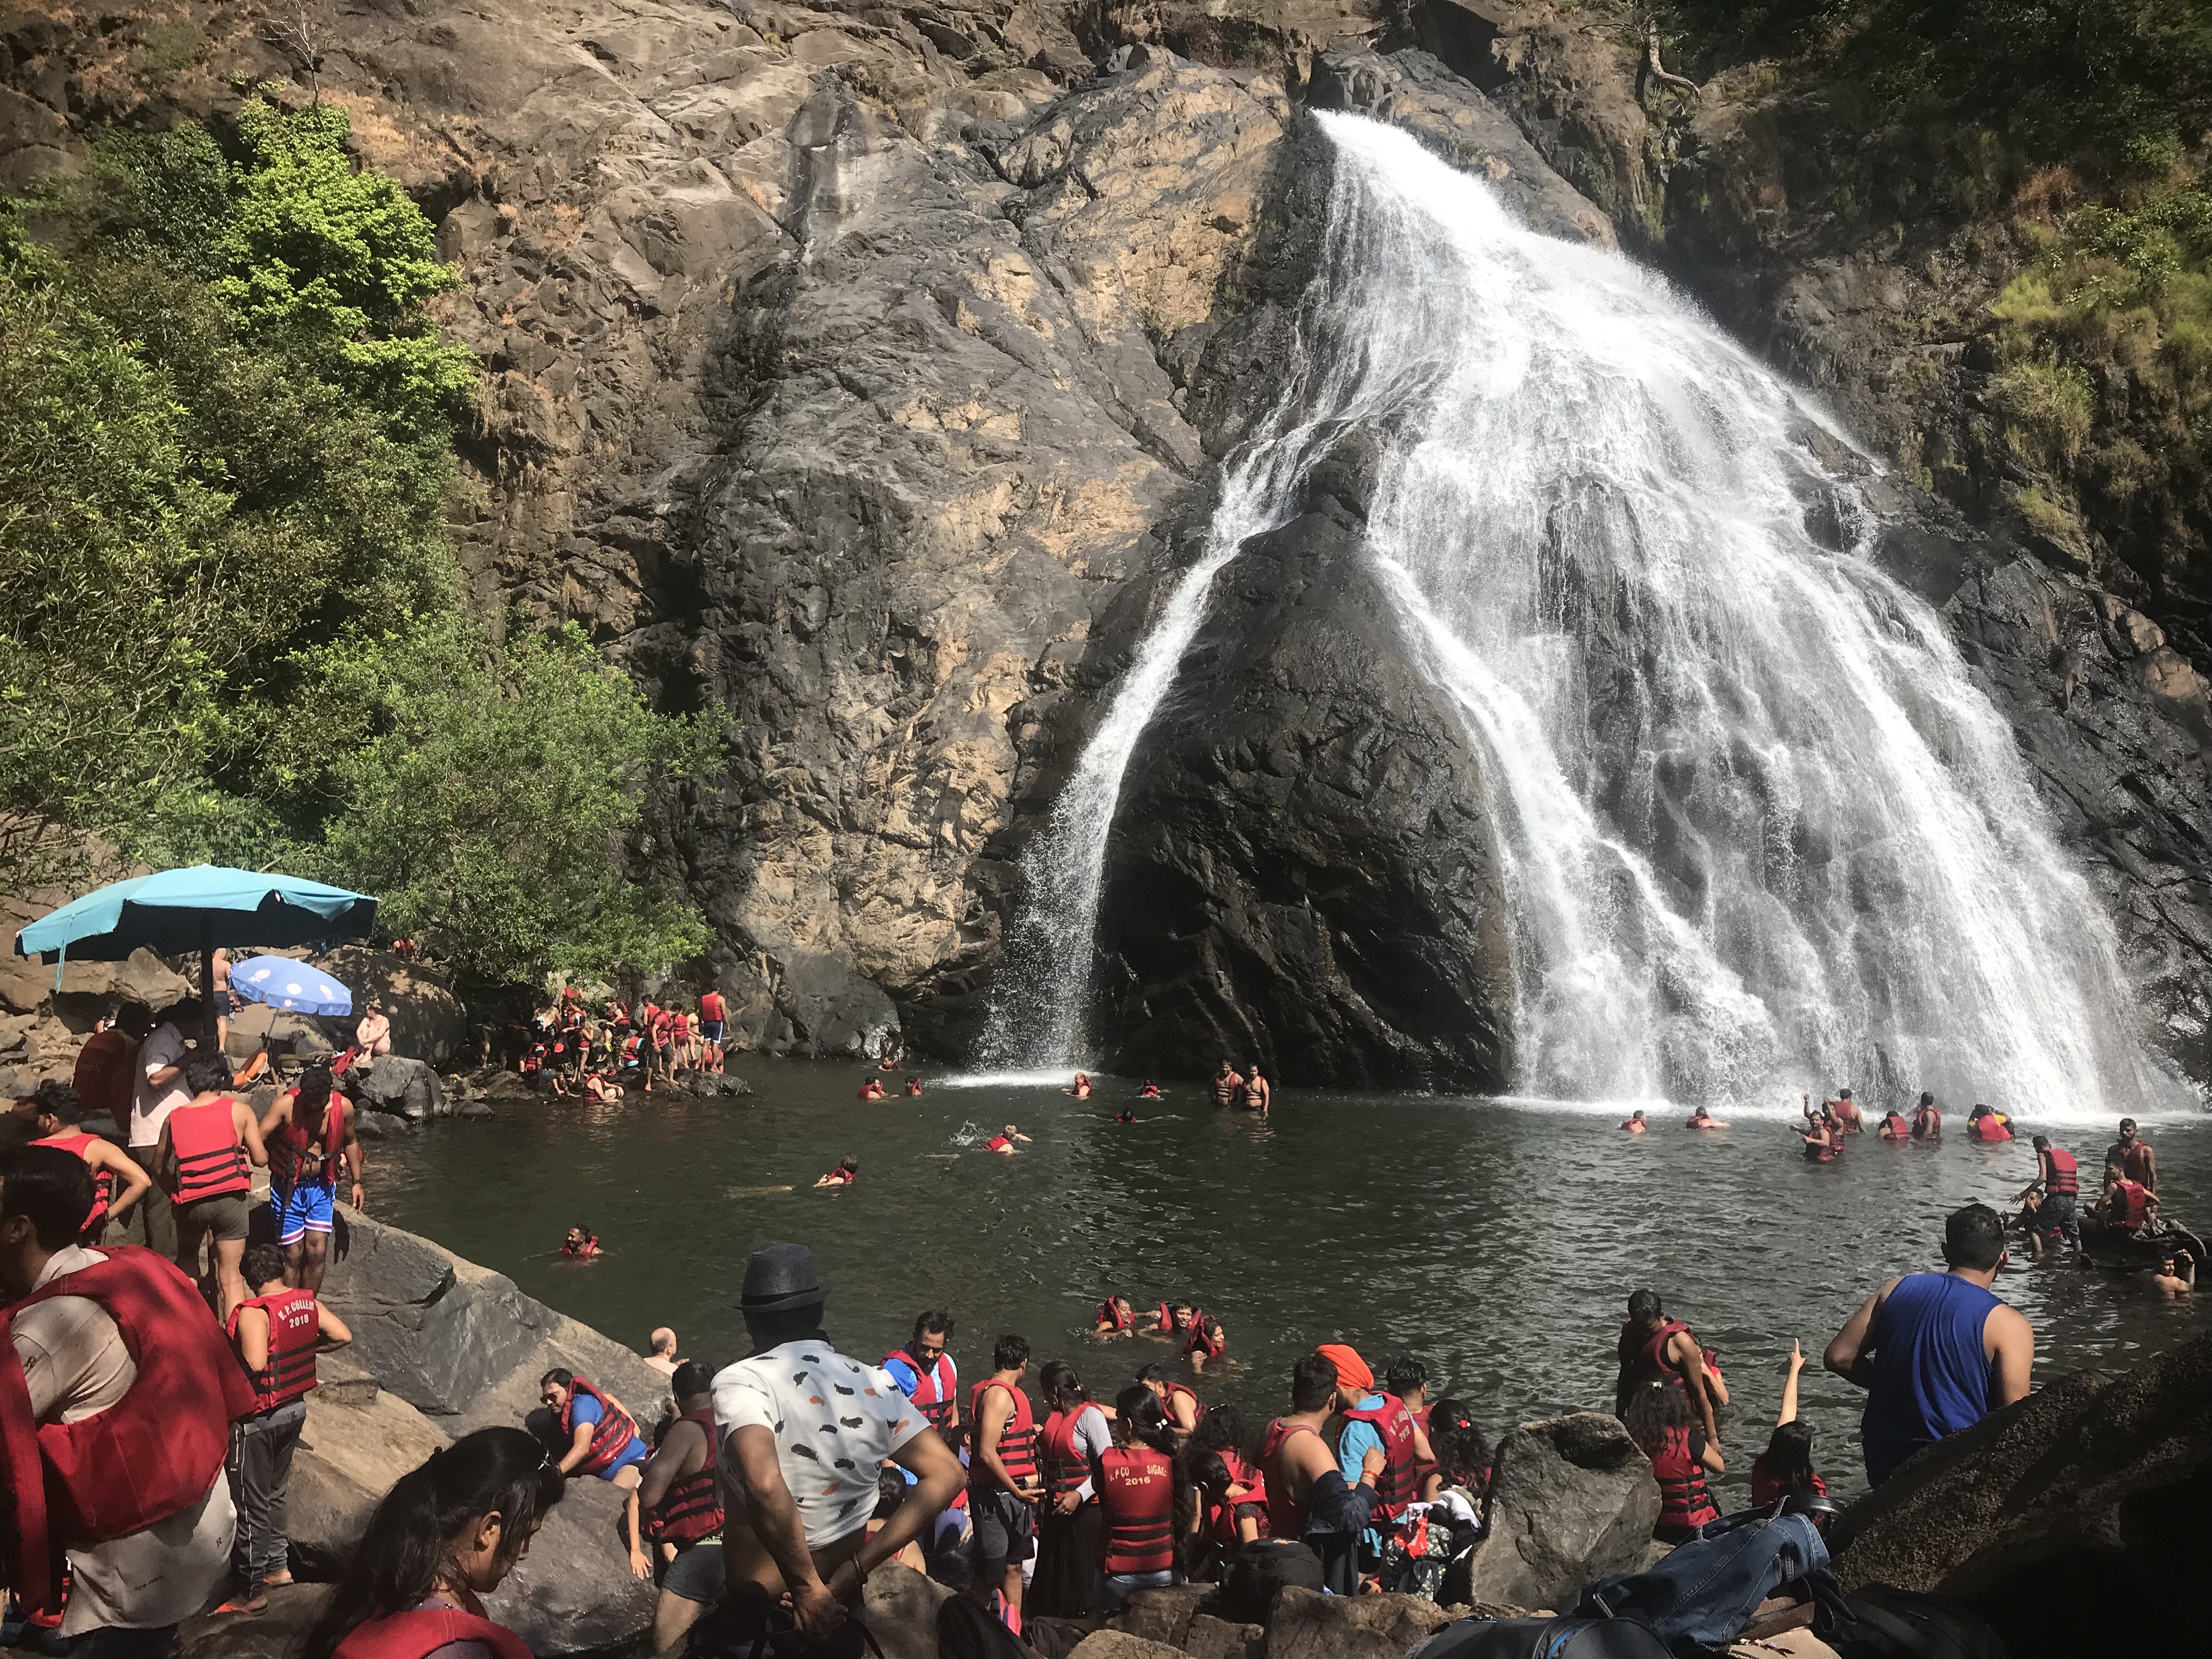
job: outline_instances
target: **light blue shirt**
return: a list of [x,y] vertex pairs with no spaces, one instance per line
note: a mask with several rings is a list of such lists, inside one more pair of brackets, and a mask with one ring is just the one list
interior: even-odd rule
[[[1362,1482],[1364,1462],[1369,1450],[1387,1450],[1378,1426],[1368,1421],[1348,1419],[1344,1422],[1339,1445],[1339,1469],[1348,1488]],[[1384,1404],[1384,1396],[1377,1392],[1360,1401],[1359,1410],[1376,1410]],[[1363,1534],[1363,1541],[1370,1548],[1379,1551],[1382,1547],[1381,1533],[1371,1527]]]

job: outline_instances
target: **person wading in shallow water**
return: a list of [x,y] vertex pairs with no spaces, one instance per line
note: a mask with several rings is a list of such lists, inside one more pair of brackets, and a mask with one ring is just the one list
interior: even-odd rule
[[1934,1140],[1942,1139],[1942,1115],[1932,1093],[1923,1091],[1920,1096],[1911,1128],[1911,1136],[1916,1139]]
[[[777,1243],[749,1258],[739,1305],[757,1352],[714,1376],[713,1393],[722,1488],[727,1498],[724,1547],[726,1592],[720,1606],[694,1627],[689,1651],[701,1659],[761,1656],[775,1634],[774,1652],[859,1659],[866,1645],[861,1629],[848,1619],[871,1571],[921,1534],[960,1490],[963,1472],[952,1452],[886,1373],[838,1352],[820,1328],[827,1296],[806,1246]],[[878,1498],[878,1476],[886,1456],[916,1478],[904,1501],[872,1535],[866,1530]]]
[[1949,1270],[1893,1278],[1867,1299],[1829,1345],[1823,1358],[1826,1370],[1869,1391],[1861,1431],[1869,1484],[1880,1486],[1912,1452],[1979,1422],[1990,1412],[2027,1395],[2035,1339],[2027,1318],[1995,1295],[1990,1285],[2006,1259],[2002,1220],[1987,1206],[1970,1204],[1947,1218],[1943,1251]]
[[1244,1082],[1243,1078],[1236,1072],[1230,1060],[1224,1059],[1210,1085],[1214,1103],[1218,1107],[1229,1107],[1236,1102]]
[[1245,1109],[1267,1115],[1270,1113],[1272,1103],[1272,1087],[1257,1060],[1248,1062],[1247,1073],[1242,1085],[1242,1104]]
[[1617,1346],[1616,1415],[1625,1418],[1638,1391],[1657,1386],[1681,1395],[1686,1405],[1689,1419],[1699,1424],[1706,1441],[1717,1447],[1718,1439],[1712,1395],[1703,1350],[1693,1333],[1681,1322],[1666,1318],[1659,1295],[1647,1288],[1631,1294]]

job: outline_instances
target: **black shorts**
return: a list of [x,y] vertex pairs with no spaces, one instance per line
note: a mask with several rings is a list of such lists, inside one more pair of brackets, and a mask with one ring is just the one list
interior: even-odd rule
[[1036,1507],[1003,1488],[975,1486],[969,1489],[969,1506],[974,1525],[973,1553],[980,1561],[1014,1564],[1029,1559],[1035,1553]]
[[719,1539],[712,1542],[686,1545],[665,1571],[659,1588],[686,1601],[711,1605],[721,1600],[726,1589],[725,1552]]

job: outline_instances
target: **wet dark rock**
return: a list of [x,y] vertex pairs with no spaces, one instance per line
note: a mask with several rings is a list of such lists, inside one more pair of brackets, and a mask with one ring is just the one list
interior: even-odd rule
[[1180,686],[1129,768],[1108,855],[1099,940],[1110,1065],[1132,1075],[1189,1071],[1194,1056],[1255,1057],[1302,1079],[1363,1086],[1496,1090],[1510,1079],[1512,965],[1498,872],[1483,802],[1480,764],[1450,712],[1412,665],[1393,609],[1360,552],[1358,521],[1326,497],[1300,520],[1249,542],[1218,579],[1218,602],[1188,654]]
[[1279,1593],[1267,1634],[1267,1659],[1399,1659],[1455,1615],[1433,1601],[1409,1595],[1380,1594],[1349,1597],[1328,1595],[1310,1589],[1291,1586]]
[[417,1133],[417,1126],[407,1119],[390,1113],[362,1108],[356,1111],[356,1133],[360,1139],[371,1140],[405,1137]]
[[2109,1647],[2116,1630],[2144,1652],[2185,1651],[2201,1645],[2205,1620],[2197,1570],[2212,1542],[2212,1336],[2201,1336],[2118,1377],[2087,1372],[2068,1376],[1915,1456],[1838,1522],[1836,1570],[1848,1589],[1877,1582],[1953,1598],[1989,1622],[2015,1655],[2086,1652]]
[[1218,1598],[1215,1587],[1201,1583],[1138,1590],[1130,1595],[1113,1621],[1115,1626],[1140,1639],[1182,1648],[1190,1627],[1202,1607],[1211,1607]]
[[1660,1493],[1649,1462],[1613,1416],[1587,1412],[1521,1425],[1499,1443],[1486,1506],[1486,1532],[1471,1560],[1469,1601],[1533,1608],[1571,1608],[1591,1581],[1638,1566],[1660,1512]]

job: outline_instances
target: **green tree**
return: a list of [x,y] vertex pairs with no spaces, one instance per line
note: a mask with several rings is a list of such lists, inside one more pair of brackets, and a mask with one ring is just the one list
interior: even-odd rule
[[277,769],[301,801],[319,808],[320,864],[333,879],[379,894],[384,922],[481,982],[533,982],[549,973],[663,969],[702,950],[711,937],[699,916],[664,886],[625,878],[623,845],[640,823],[647,787],[686,775],[708,763],[712,739],[698,723],[653,714],[626,677],[604,665],[574,623],[557,634],[519,633],[495,651],[475,624],[451,612],[402,633],[352,634],[309,654],[298,716],[276,752]]

